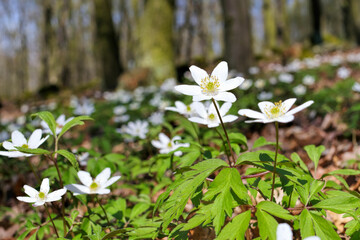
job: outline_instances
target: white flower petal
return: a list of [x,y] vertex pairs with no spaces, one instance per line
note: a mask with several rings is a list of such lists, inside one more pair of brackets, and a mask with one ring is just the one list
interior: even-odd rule
[[16,150],[16,149],[13,144],[13,143],[6,141],[3,142],[3,147],[7,150]]
[[0,155],[10,157],[8,158],[12,158],[25,157],[32,156],[32,154],[28,154],[22,153],[18,151],[0,151]]
[[221,116],[224,116],[230,109],[232,105],[230,102],[225,102],[221,107],[219,110]]
[[193,96],[193,102],[197,102],[205,100],[209,100],[213,97],[212,96],[208,96],[203,94],[201,94]]
[[197,117],[192,117],[188,119],[189,121],[201,124],[207,125],[207,121],[205,119]]
[[101,195],[108,194],[110,193],[110,189],[108,189],[104,188],[106,189],[102,188],[98,190],[94,193],[96,193]]
[[37,207],[45,204],[45,201],[43,200],[39,201],[38,201],[31,205],[34,207]]
[[65,116],[66,115],[62,114],[56,119],[56,123],[62,126],[65,124]]
[[152,140],[151,142],[153,146],[159,149],[163,148],[164,146],[161,142],[156,140]]
[[236,100],[236,98],[234,94],[229,92],[221,92],[219,93],[215,96],[214,97],[215,100],[220,101],[231,102],[235,102]]
[[42,134],[42,130],[40,129],[36,129],[31,135],[28,141],[28,146],[30,149],[34,149],[38,147],[38,143],[40,142]]
[[304,239],[305,240],[321,240],[319,237],[315,236],[311,236]]
[[308,107],[314,103],[315,102],[311,100],[309,101],[308,101],[301,105],[293,109],[286,113],[286,115],[293,115],[298,112]]
[[215,67],[211,75],[217,77],[220,83],[224,82],[227,78],[228,74],[228,66],[227,62],[223,61],[222,61]]
[[294,120],[294,116],[292,115],[286,115],[282,116],[275,120],[276,121],[283,123],[287,123],[292,121]]
[[179,110],[175,107],[166,107],[165,110],[177,112],[179,112]]
[[115,176],[113,177],[112,177],[102,185],[102,188],[105,188],[111,185],[117,181],[122,177],[120,176]]
[[86,194],[90,194],[90,190],[89,187],[83,186],[85,185],[75,184],[68,184],[70,185],[66,185],[65,188],[70,191],[74,193],[74,195]]
[[37,201],[37,200],[36,198],[21,196],[17,197],[16,198],[20,201],[21,201],[29,203],[33,203]]
[[285,100],[282,104],[283,108],[284,106],[284,111],[285,113],[289,111],[293,104],[295,103],[296,99],[297,98],[292,98]]
[[78,174],[78,176],[80,180],[82,183],[83,184],[88,187],[90,186],[93,181],[92,177],[91,177],[90,173],[83,171],[79,171]]
[[292,240],[293,238],[293,234],[290,226],[286,223],[281,223],[279,224],[278,224],[276,232],[276,240]]
[[192,85],[177,85],[179,86],[175,86],[175,90],[183,94],[192,96],[199,95],[201,94],[201,90],[200,86]]
[[40,188],[40,192],[42,192],[46,195],[47,195],[50,189],[49,183],[49,179],[48,178],[44,178],[42,181]]
[[219,123],[211,123],[207,125],[209,127],[207,128],[212,128],[220,126],[219,125]]
[[193,104],[193,107],[195,111],[200,117],[205,118],[207,117],[207,112],[203,103],[199,102],[197,102]]
[[24,188],[24,192],[29,196],[32,198],[36,198],[39,193],[38,191],[30,186],[26,185],[24,185],[23,188]]
[[198,85],[200,85],[202,79],[207,78],[205,77],[209,77],[208,73],[204,70],[196,66],[192,65],[189,69],[193,78]]
[[262,113],[249,109],[242,109],[238,111],[238,113],[239,115],[251,118],[260,119],[264,119],[265,117]]
[[244,78],[240,77],[235,77],[237,78],[230,79],[222,83],[219,88],[220,91],[228,91],[238,87],[240,85],[244,82]]
[[159,136],[159,138],[160,142],[164,144],[165,145],[166,145],[170,142],[170,138],[166,135],[164,133],[160,133]]
[[275,122],[275,120],[271,119],[267,120],[269,119],[257,119],[255,120],[249,120],[244,122],[247,123],[252,123],[256,122],[257,124],[257,122],[262,123],[266,123]]
[[27,144],[27,141],[23,134],[21,133],[17,130],[13,132],[12,133],[11,137],[13,145],[17,147],[20,147],[24,145],[25,144]]
[[67,191],[66,188],[62,188],[62,189],[57,190],[48,194],[46,199],[46,203],[47,202],[57,201],[61,199],[61,198],[66,192]]
[[234,115],[226,115],[228,116],[223,116],[222,119],[224,123],[231,122],[235,121],[238,117]]
[[259,108],[263,114],[267,114],[265,112],[265,108],[271,108],[275,106],[274,103],[267,101],[262,101],[264,102],[259,102],[258,104]]
[[47,135],[47,136],[43,138],[39,141],[35,147],[36,148],[37,148],[45,142],[49,137],[49,135]]
[[111,172],[110,168],[106,168],[96,176],[95,181],[99,183],[102,187],[104,183],[110,178]]

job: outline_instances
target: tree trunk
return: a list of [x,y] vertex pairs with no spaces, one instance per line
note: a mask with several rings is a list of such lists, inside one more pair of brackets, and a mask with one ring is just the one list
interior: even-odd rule
[[111,0],[94,0],[95,16],[95,39],[94,48],[97,64],[98,74],[101,78],[102,82],[102,86],[104,90],[114,90],[117,86],[117,80],[119,76],[122,71],[122,68],[120,64],[118,40],[115,32],[114,25],[112,19],[112,9]]
[[358,0],[347,0],[347,4],[349,9],[349,21],[350,29],[347,30],[350,32],[350,33],[355,39],[356,44],[359,46],[360,44],[360,17],[359,13],[360,9],[360,4]]
[[41,77],[41,86],[45,86],[50,84],[50,58],[52,50],[52,45],[53,31],[51,23],[53,12],[51,5],[51,3],[49,0],[45,0],[41,3],[43,4],[42,8],[43,12],[43,34],[42,39],[43,43],[41,47],[42,51],[42,55],[41,60],[42,64]]
[[278,42],[283,46],[285,47],[289,45],[290,43],[290,37],[289,22],[287,10],[287,1],[285,0],[276,0],[276,7],[278,10],[278,14],[275,15],[276,21],[276,30]]
[[250,13],[249,4],[248,0],[222,0],[222,6],[224,19],[225,31],[224,30],[225,60],[228,62],[230,69],[235,69],[242,72],[247,72],[252,63],[253,58],[252,47]]
[[263,0],[263,17],[264,23],[265,43],[265,47],[272,50],[275,48],[276,44],[276,26],[275,21],[274,8],[272,2],[272,0]]
[[321,0],[310,0],[311,4],[310,5],[312,16],[312,30],[313,28],[311,39],[312,44],[317,45],[322,43],[323,41],[321,33],[321,17],[322,13],[321,4]]
[[150,80],[159,83],[168,78],[175,77],[175,65],[173,35],[174,5],[167,0],[148,0],[146,3],[144,12],[140,19],[137,29],[137,38],[139,42],[139,46],[137,46],[137,52],[136,57],[138,66],[149,69],[150,71]]

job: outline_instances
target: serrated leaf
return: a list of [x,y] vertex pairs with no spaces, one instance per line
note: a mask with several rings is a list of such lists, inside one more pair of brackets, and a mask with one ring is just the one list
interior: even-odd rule
[[263,210],[274,216],[287,220],[294,220],[294,216],[292,216],[289,212],[279,205],[273,202],[267,201],[263,201],[256,205],[257,210],[258,209]]
[[109,239],[119,235],[120,234],[126,233],[129,230],[125,229],[118,229],[116,230],[115,230],[105,235],[102,239],[103,240]]
[[243,240],[244,238],[245,233],[249,226],[249,224],[251,217],[251,212],[250,210],[240,214],[234,218],[233,218],[231,222],[226,225],[220,233],[216,240],[235,240],[233,239],[239,240]]
[[243,145],[247,147],[247,138],[241,133],[229,133],[228,135],[231,143],[235,143]]
[[315,147],[315,145],[307,145],[309,146],[305,146],[304,148],[308,155],[310,159],[314,162],[315,170],[316,171],[318,164],[319,161],[322,153],[325,149],[326,148],[322,145]]
[[302,160],[298,154],[294,152],[294,153],[291,154],[291,157],[292,161],[300,165],[300,167],[306,171],[309,171],[306,165]]
[[253,149],[264,146],[269,145],[276,145],[276,143],[274,142],[269,142],[262,136],[257,139],[255,141],[252,148]]
[[[324,209],[332,211],[336,213],[344,213],[355,210],[356,209],[360,207],[360,199],[348,193],[340,191],[331,191],[332,193],[332,197],[328,199],[323,200],[312,206],[316,208]],[[335,194],[334,196],[335,192],[337,192],[336,195]]]
[[24,153],[39,155],[46,154],[50,154],[50,152],[44,149],[39,148],[35,149],[26,148],[20,147],[16,147],[17,150]]
[[180,164],[179,168],[180,167],[183,167],[190,166],[198,159],[201,154],[202,153],[198,150],[194,150],[196,151],[192,151],[188,153],[181,157]]
[[88,116],[79,116],[74,118],[68,122],[63,126],[61,131],[58,136],[59,139],[65,132],[66,132],[71,128],[78,125],[83,125],[85,120],[94,120]]
[[246,189],[242,182],[241,177],[237,169],[233,168],[226,168],[221,170],[214,180],[210,185],[208,190],[204,196],[202,200],[209,201],[215,201],[211,210],[212,215],[213,223],[215,227],[215,232],[218,234],[223,226],[226,215],[231,216],[232,215],[233,201],[236,201],[231,191],[233,191],[238,199],[242,200],[246,203],[249,199]]
[[69,160],[69,161],[76,170],[77,171],[79,171],[79,165],[77,160],[75,156],[70,152],[62,149],[55,152],[61,155],[67,159]]
[[313,225],[312,219],[308,210],[306,210],[306,209],[302,211],[299,217],[300,223],[300,231],[302,238],[313,236],[315,235],[315,233]]
[[50,112],[46,111],[42,111],[31,115],[32,116],[37,116],[45,122],[46,122],[49,128],[53,135],[54,137],[56,134],[56,121],[54,117]]
[[144,203],[140,202],[141,203],[136,204],[132,209],[130,216],[130,220],[141,215],[143,213],[149,209],[150,205],[148,203]]
[[192,229],[202,224],[203,226],[207,224],[207,223],[211,221],[211,209],[213,205],[211,204],[202,206],[201,207],[191,219],[185,224],[183,226],[181,229],[183,231],[187,231]]
[[260,209],[258,209],[255,214],[257,218],[258,222],[258,226],[260,234],[261,239],[277,240],[276,239],[276,229],[278,224],[276,220],[270,215],[266,212]]
[[325,182],[318,180],[314,180],[310,185],[309,195],[306,203],[307,206],[307,204],[311,199],[314,195],[321,191],[322,187],[323,188],[325,184]]
[[322,178],[327,176],[334,175],[358,175],[360,174],[360,170],[350,169],[339,169],[332,171],[323,175]]

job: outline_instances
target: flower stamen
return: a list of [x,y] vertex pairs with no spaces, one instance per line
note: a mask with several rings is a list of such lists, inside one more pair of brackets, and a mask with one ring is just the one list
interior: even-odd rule
[[285,106],[283,106],[281,99],[279,102],[275,102],[274,105],[275,106],[267,107],[264,110],[266,115],[268,119],[273,119],[283,116],[285,112]]
[[206,77],[201,80],[200,86],[204,95],[210,96],[214,96],[218,93],[218,89],[220,86],[220,84],[218,79],[216,76],[212,76],[210,77]]

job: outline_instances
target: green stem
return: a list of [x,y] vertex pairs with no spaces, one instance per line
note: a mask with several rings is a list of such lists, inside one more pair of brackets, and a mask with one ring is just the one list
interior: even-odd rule
[[227,148],[226,149],[226,144],[224,139],[222,135],[218,129],[217,127],[215,128],[214,128],[218,134],[222,141],[224,149],[225,149],[225,152],[227,156],[229,161],[229,165],[231,165],[230,156],[230,154]]
[[101,203],[97,195],[96,198],[96,199],[104,213],[105,216],[109,227],[109,231],[110,229],[110,227],[111,225],[106,212]]
[[44,204],[46,211],[51,221],[54,228],[56,234],[59,239],[59,235],[55,225],[49,211],[46,205],[47,204]]
[[221,123],[223,129],[227,140],[228,146],[230,150],[231,156],[233,160],[233,162],[231,165],[231,158],[228,156],[229,157],[230,167],[234,167],[236,163],[236,162],[232,148],[230,142],[227,132],[222,119],[218,108],[214,99],[213,97],[212,100],[212,101],[214,105],[216,110]]
[[278,122],[275,122],[276,134],[276,148],[275,153],[274,166],[273,175],[272,186],[271,197],[271,201],[273,201],[274,191],[275,183],[276,169],[277,159],[279,144],[279,131]]
[[28,163],[30,168],[34,174],[36,179],[38,182],[39,184],[41,182],[40,178],[36,172],[32,164],[31,163],[30,159],[27,157],[26,158],[26,159]]

